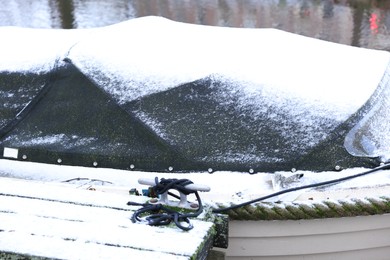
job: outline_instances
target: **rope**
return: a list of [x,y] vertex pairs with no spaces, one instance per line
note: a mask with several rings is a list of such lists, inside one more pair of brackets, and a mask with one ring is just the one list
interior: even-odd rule
[[[361,173],[341,178],[284,190],[240,204],[232,204],[227,207],[221,205],[217,208],[213,208],[213,213],[226,213],[233,220],[289,220],[312,219],[344,217],[373,215],[390,213],[390,197],[368,198],[364,200],[354,199],[347,201],[339,201],[335,202],[329,201],[325,201],[308,205],[307,203],[295,203],[285,204],[260,202],[260,201],[283,194],[299,190],[317,187],[337,183],[359,177],[382,170],[389,168],[390,164],[388,163]],[[172,220],[181,228],[185,230],[193,228],[188,219],[191,215],[196,217],[204,210],[201,201],[197,192],[195,192],[199,205],[199,209],[197,213],[189,214],[175,215],[180,213],[166,208],[160,205],[158,206],[150,204],[138,204],[144,207],[133,214],[133,221],[141,221],[138,215],[148,212],[152,212],[165,211],[170,217],[163,216],[160,214],[155,214],[146,218],[150,225],[169,224]],[[162,179],[159,183],[156,176],[156,185],[152,188],[157,194],[161,194],[173,188],[187,195],[194,192],[183,187],[193,182],[185,179],[181,180],[173,179]],[[187,222],[188,225],[187,229],[180,227],[180,222]]]
[[290,220],[313,219],[348,217],[373,215],[390,213],[390,197],[380,197],[378,198],[354,199],[347,201],[324,201],[308,205],[307,203],[291,203],[287,204],[273,203],[265,203],[265,202],[254,205],[246,205],[242,207],[231,209],[225,213],[227,213],[231,220]]
[[155,179],[155,186],[153,186],[153,190],[157,195],[162,194],[166,192],[171,189],[174,189],[179,191],[186,195],[188,195],[195,192],[192,190],[185,188],[186,185],[190,184],[194,183],[193,182],[187,179],[168,179],[162,178],[159,183],[157,176]]
[[[187,195],[194,193],[197,199],[199,206],[197,211],[192,213],[182,213],[165,206],[161,204],[157,204],[145,203],[144,204],[133,202],[128,202],[127,205],[134,206],[141,206],[143,207],[135,211],[131,219],[133,223],[138,222],[146,221],[148,225],[155,226],[168,225],[173,222],[176,226],[185,231],[191,230],[193,226],[188,218],[199,216],[203,211],[203,206],[199,195],[197,191],[189,190],[184,186],[194,183],[187,179],[164,179],[163,177],[159,183],[156,176],[155,181],[156,185],[152,188],[156,195],[162,194],[166,192],[171,195],[172,194],[168,192],[170,189],[174,189]],[[146,214],[150,214],[144,218],[140,217]]]
[[262,201],[266,199],[278,196],[287,193],[304,189],[319,187],[337,183],[345,181],[366,175],[376,172],[380,170],[389,169],[390,167],[390,163],[387,163],[372,169],[353,175],[336,179],[331,180],[312,184],[308,185],[301,186],[288,189],[279,191],[265,196],[236,205],[232,205],[226,208],[222,208],[216,209],[213,210],[214,213],[221,213],[247,206],[256,202]]

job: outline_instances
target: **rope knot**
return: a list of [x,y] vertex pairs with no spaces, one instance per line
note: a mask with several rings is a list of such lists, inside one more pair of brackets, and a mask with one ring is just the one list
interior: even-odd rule
[[[159,203],[155,204],[149,203],[141,204],[129,202],[128,205],[135,206],[140,206],[143,207],[135,211],[131,219],[134,222],[141,221],[145,221],[150,225],[154,226],[167,225],[173,222],[181,229],[186,231],[190,230],[194,227],[190,222],[189,218],[193,218],[198,216],[202,213],[203,209],[201,200],[197,190],[185,188],[186,186],[194,183],[187,179],[167,179],[163,178],[159,181],[156,176],[152,189],[155,194],[160,196]],[[186,196],[193,193],[195,194],[199,206],[196,212],[179,212],[169,207],[168,201],[167,196],[170,195],[178,199],[180,199],[179,206],[184,206],[188,204]],[[180,198],[175,195],[169,192],[170,189],[174,189],[180,192]],[[165,206],[160,203],[162,203],[168,206]],[[148,184],[151,185],[148,180]],[[145,217],[141,217],[142,214]]]
[[155,179],[155,186],[152,188],[155,193],[159,195],[164,193],[171,189],[174,189],[186,195],[188,195],[195,192],[194,191],[187,188],[185,186],[189,184],[193,184],[193,182],[187,179],[174,179],[176,178],[168,179],[162,178],[159,182],[157,176]]

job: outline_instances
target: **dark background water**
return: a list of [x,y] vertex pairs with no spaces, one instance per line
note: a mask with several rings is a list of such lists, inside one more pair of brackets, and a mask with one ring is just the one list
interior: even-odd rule
[[219,26],[257,28],[272,27],[308,36],[349,45],[378,49],[390,50],[390,0],[261,0],[123,0],[0,0],[0,26],[18,26],[38,28],[87,28],[104,26],[143,16],[154,15],[163,16],[177,21],[200,24]]

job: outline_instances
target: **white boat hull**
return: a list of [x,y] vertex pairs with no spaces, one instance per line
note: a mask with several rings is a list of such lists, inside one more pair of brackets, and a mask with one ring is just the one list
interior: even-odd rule
[[389,259],[390,253],[390,214],[379,215],[308,220],[262,221],[231,221],[229,231],[229,246],[225,253],[225,259],[330,259]]

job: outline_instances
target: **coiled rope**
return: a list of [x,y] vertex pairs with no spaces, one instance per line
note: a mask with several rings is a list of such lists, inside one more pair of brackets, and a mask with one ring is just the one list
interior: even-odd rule
[[[169,190],[174,189],[179,191],[186,195],[194,193],[196,197],[198,204],[198,209],[196,212],[184,213],[174,210],[170,208],[159,203],[158,204],[144,203],[128,202],[127,205],[134,206],[141,206],[143,207],[135,211],[131,219],[134,223],[138,221],[146,221],[149,225],[153,226],[168,225],[173,222],[179,228],[186,231],[191,230],[193,226],[188,218],[193,218],[199,216],[203,211],[203,206],[198,192],[186,188],[185,186],[194,183],[187,179],[168,179],[162,178],[160,182],[156,176],[155,181],[156,185],[152,187],[153,192],[158,195],[160,195],[166,192],[170,195],[176,197],[178,197],[168,192]],[[145,217],[140,216],[146,214],[150,214]]]

